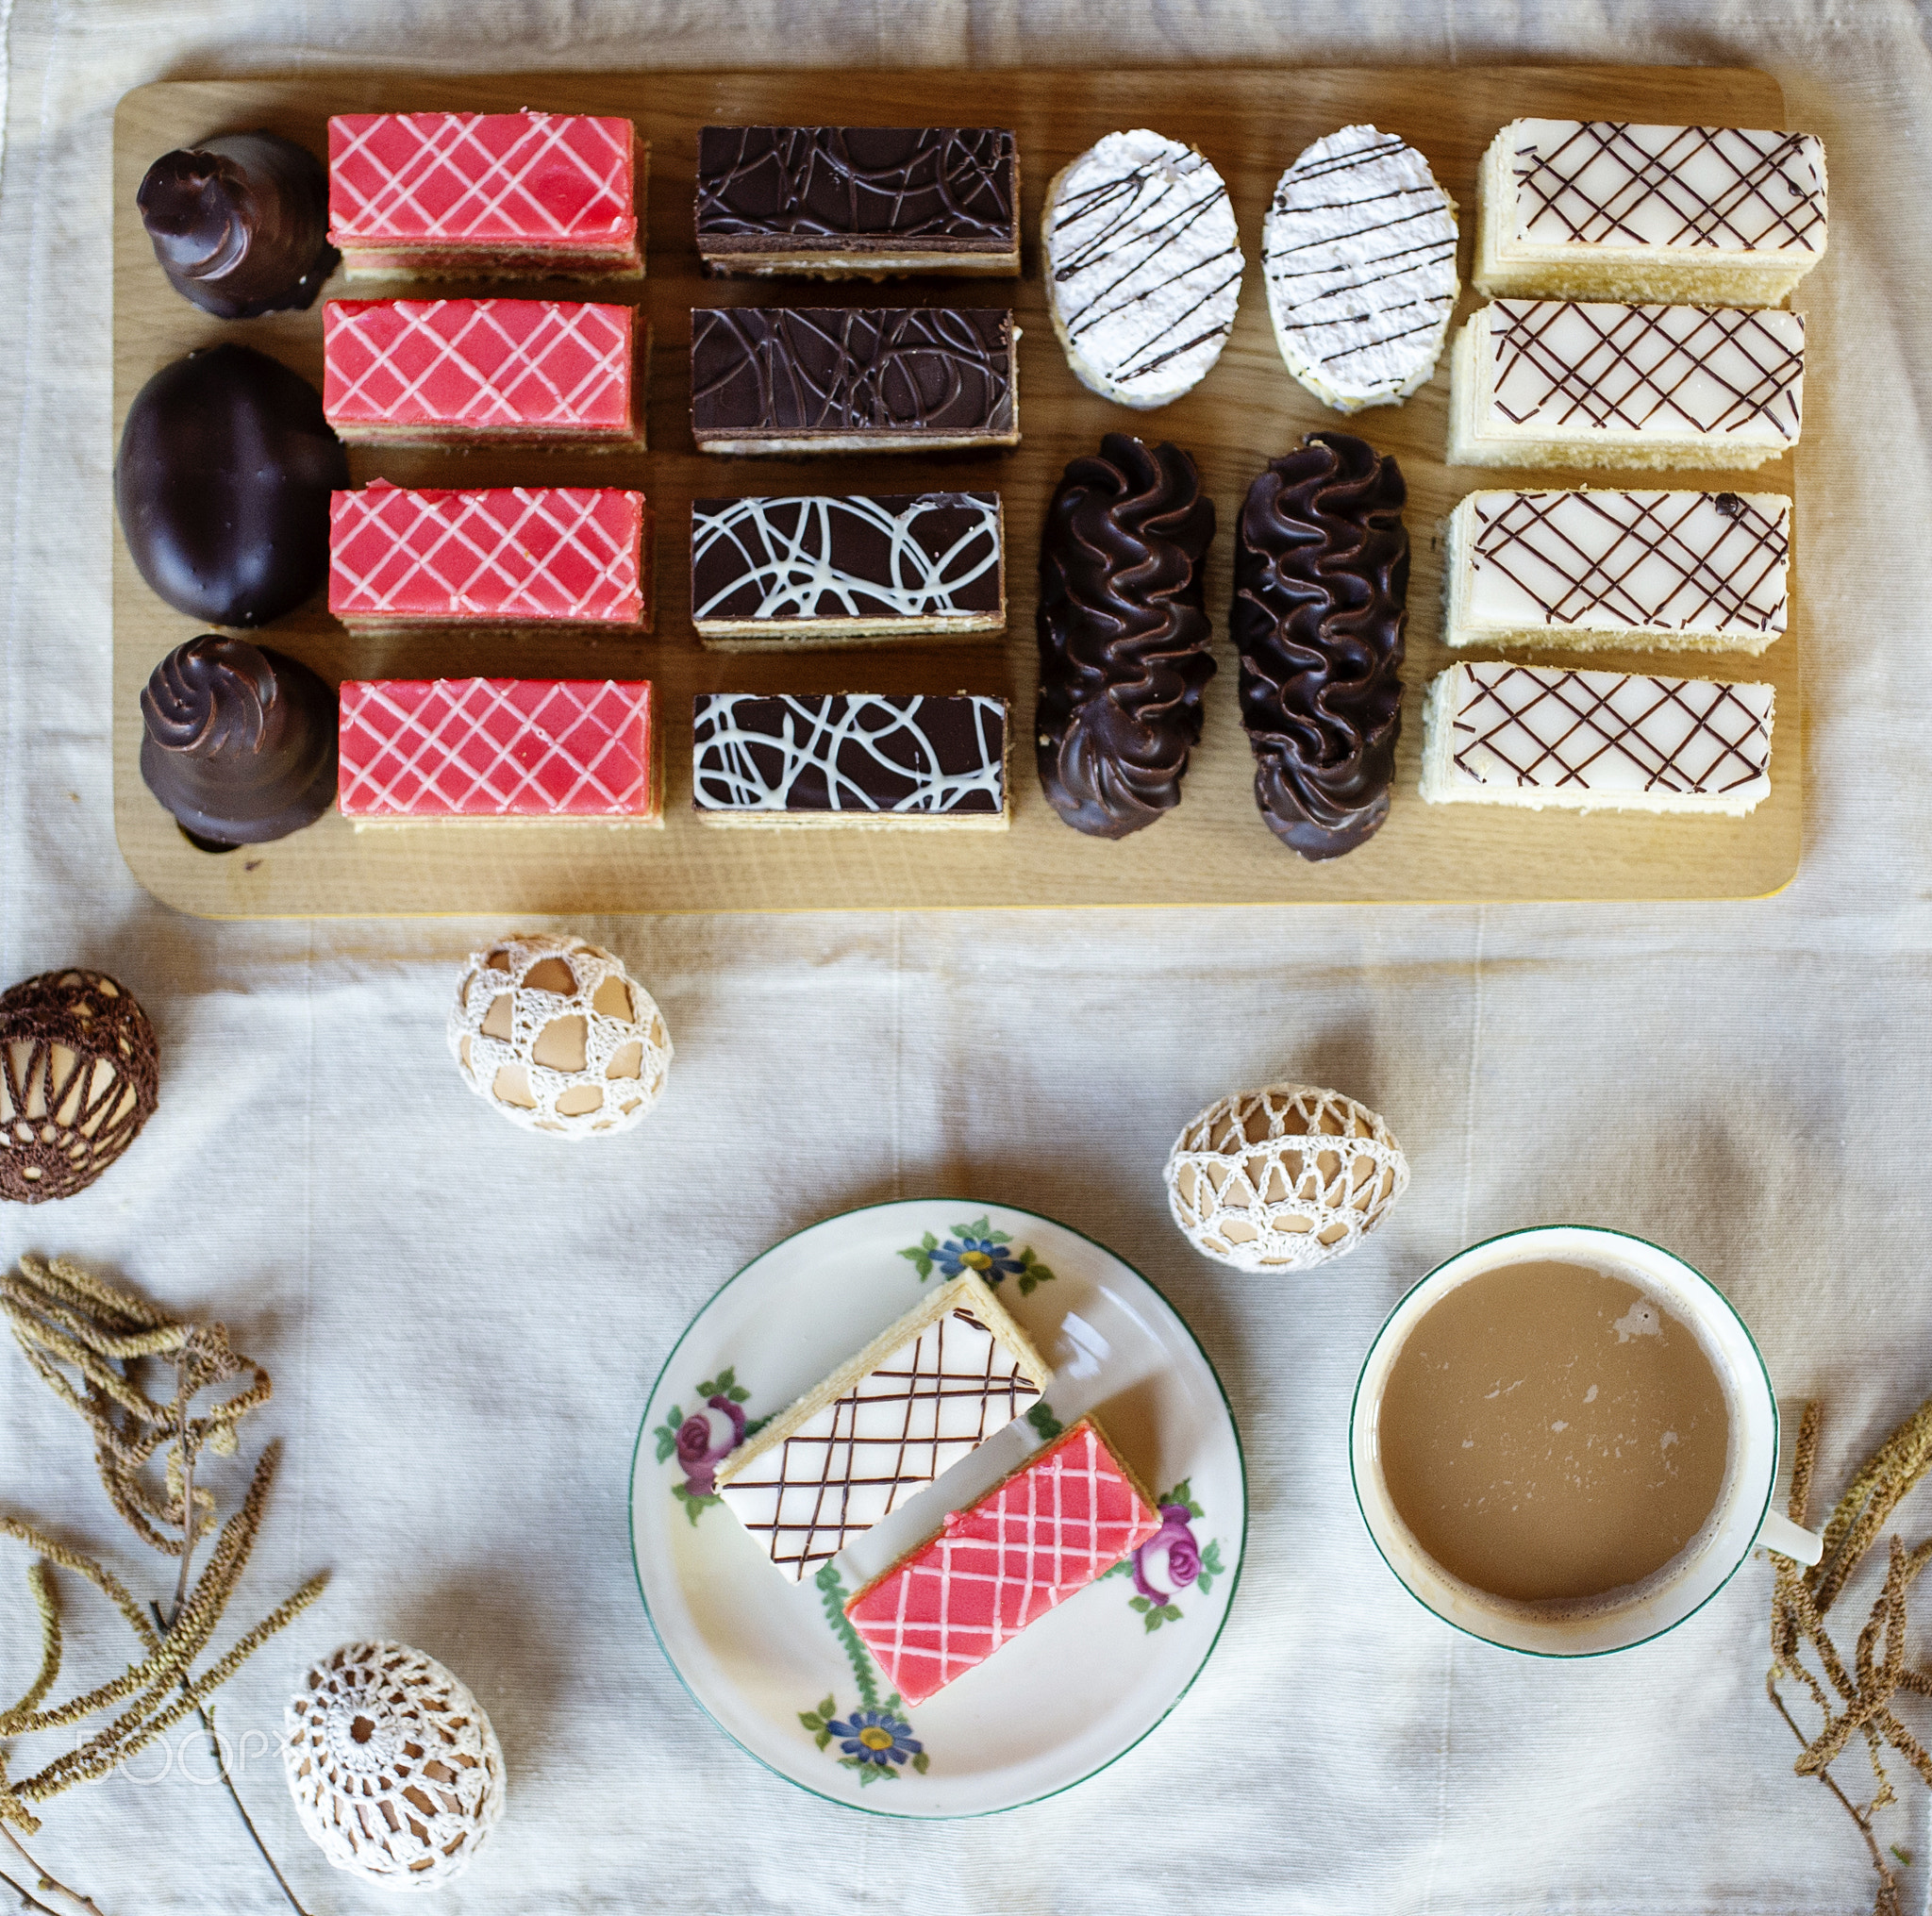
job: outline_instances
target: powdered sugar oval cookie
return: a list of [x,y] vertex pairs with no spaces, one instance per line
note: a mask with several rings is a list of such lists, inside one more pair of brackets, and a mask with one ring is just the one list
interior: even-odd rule
[[1108,134],[1059,172],[1049,187],[1041,228],[1052,324],[1076,375],[1091,391],[1140,410],[1163,406],[1192,389],[1217,361],[1234,323],[1244,263],[1228,192],[1219,173],[1197,150],[1144,128]]
[[1263,274],[1277,345],[1292,375],[1325,404],[1345,413],[1399,401],[1429,380],[1439,358],[1457,295],[1456,208],[1419,152],[1368,124],[1345,127],[1308,146],[1281,177],[1263,227]]

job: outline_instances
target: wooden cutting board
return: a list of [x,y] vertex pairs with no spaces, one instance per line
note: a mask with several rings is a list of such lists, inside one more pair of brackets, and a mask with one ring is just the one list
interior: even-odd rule
[[[1448,363],[1407,403],[1342,420],[1291,380],[1275,351],[1257,265],[1261,222],[1278,176],[1307,142],[1365,120],[1417,145],[1461,208],[1465,314],[1478,158],[1499,125],[1522,115],[1781,126],[1784,102],[1772,77],[1747,70],[1573,67],[1544,69],[543,75],[448,81],[391,74],[148,85],[117,108],[114,174],[115,433],[143,381],[189,349],[228,337],[268,351],[321,384],[321,309],[224,325],[173,293],[154,258],[134,206],[139,180],[156,156],[219,132],[267,126],[325,154],[328,115],[364,108],[541,108],[629,115],[652,147],[647,280],[614,295],[647,308],[657,335],[645,455],[352,448],[352,475],[407,485],[617,484],[645,490],[658,512],[657,634],[642,641],[541,636],[352,639],[316,601],[262,634],[329,677],[491,675],[653,678],[659,688],[668,769],[665,829],[450,826],[357,834],[335,814],[280,842],[214,856],[191,845],[139,777],[139,691],[160,657],[201,628],[149,591],[114,534],[114,805],[119,843],[143,886],[179,909],[217,917],[1452,900],[1737,898],[1774,893],[1796,875],[1804,767],[1801,620],[1758,660],[1729,657],[1683,671],[1774,681],[1778,694],[1771,797],[1746,820],[1562,815],[1423,805],[1418,796],[1423,687],[1449,659],[1440,641],[1440,523],[1465,491],[1500,484],[1577,483],[1576,477],[1444,468]],[[1362,850],[1324,864],[1307,864],[1275,841],[1256,811],[1224,618],[1231,594],[1231,527],[1251,478],[1309,430],[1337,425],[1398,457],[1408,486],[1413,564],[1402,746],[1391,821]],[[1064,464],[1113,428],[1173,440],[1193,455],[1221,518],[1206,580],[1219,667],[1182,805],[1156,826],[1112,844],[1065,827],[1041,793],[1031,758],[1037,531]],[[692,207],[697,129],[709,123],[921,125],[940,121],[1013,127],[1022,154],[1025,258],[1019,282],[921,280],[872,284],[707,279],[694,254]],[[699,457],[688,428],[690,308],[716,304],[999,304],[1010,298],[1021,328],[1022,445],[1010,452],[784,460]],[[1008,531],[1008,628],[1003,642],[906,644],[781,658],[706,654],[690,630],[689,502],[715,492],[897,491],[991,486],[1004,493]],[[1249,262],[1240,317],[1221,363],[1191,395],[1154,414],[1132,413],[1079,388],[1052,336],[1039,274],[1038,226],[1044,187],[1060,166],[1107,131],[1141,124],[1198,145],[1226,176]],[[1010,833],[724,832],[691,815],[691,697],[702,690],[1004,692],[1014,702],[1014,818]],[[1749,475],[1754,490],[1790,490],[1790,456]],[[1740,483],[1692,474],[1644,484]],[[581,287],[495,288],[576,297]],[[1622,655],[1591,655],[1592,666],[1642,665]]]

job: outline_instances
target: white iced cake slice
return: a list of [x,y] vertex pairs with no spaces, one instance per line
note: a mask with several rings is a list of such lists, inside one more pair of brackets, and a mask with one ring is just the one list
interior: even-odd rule
[[1448,463],[1531,467],[1755,467],[1796,445],[1801,428],[1805,322],[1790,311],[1503,299],[1475,311],[1457,337],[1453,355]]
[[1479,174],[1475,286],[1487,295],[1527,293],[1749,306],[1778,304],[1823,256],[1826,245],[1826,173],[1824,147],[1816,136],[1770,130],[1529,119],[1504,126],[1488,150]]
[[1479,491],[1463,498],[1449,521],[1445,568],[1445,641],[1452,646],[1557,645],[1572,652],[1632,646],[1759,654],[1787,628],[1791,501],[1779,494],[1596,489],[1574,491]]
[[1456,208],[1421,153],[1368,124],[1347,126],[1309,145],[1280,178],[1263,227],[1263,275],[1277,345],[1292,375],[1324,404],[1345,412],[1399,401],[1429,380],[1441,354],[1458,292]]
[[1457,664],[1431,681],[1425,697],[1423,799],[1432,803],[1478,803],[1519,807],[1743,815],[1768,795],[1774,687],[1484,661]]
[[968,1272],[942,1282],[854,1358],[724,1459],[715,1477],[719,1494],[780,1570],[799,1581],[1039,1401],[1050,1373],[1034,1346],[978,1275]]

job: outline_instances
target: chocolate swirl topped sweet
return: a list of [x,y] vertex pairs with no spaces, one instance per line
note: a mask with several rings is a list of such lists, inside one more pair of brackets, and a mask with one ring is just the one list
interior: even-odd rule
[[335,799],[338,763],[337,694],[313,671],[290,658],[242,640],[209,634],[176,648],[158,665],[141,697],[144,731],[140,764],[145,784],[193,838],[217,847],[266,842],[292,833],[322,816]]
[[1203,562],[1216,525],[1213,502],[1202,494],[1192,458],[1169,442],[1150,448],[1131,435],[1109,433],[1096,455],[1072,460],[1051,504],[1041,542],[1038,631],[1041,678],[1037,710],[1038,761],[1045,794],[1066,824],[1091,835],[1117,840],[1152,824],[1179,802],[1191,749],[1202,733],[1201,691],[1215,670],[1203,598]]
[[270,132],[224,135],[161,157],[149,168],[137,193],[137,203],[158,260],[175,289],[192,303],[223,319],[237,319],[309,307],[341,257],[327,242],[327,176],[320,160],[303,147]]
[[1307,435],[1300,448],[1274,460],[1250,488],[1238,527],[1231,628],[1241,658],[1240,704],[1257,762],[1255,797],[1271,830],[1305,858],[1324,860],[1357,848],[1385,823],[1399,732],[1409,549],[1401,516],[1407,491],[1396,462],[1351,435],[1324,432]]

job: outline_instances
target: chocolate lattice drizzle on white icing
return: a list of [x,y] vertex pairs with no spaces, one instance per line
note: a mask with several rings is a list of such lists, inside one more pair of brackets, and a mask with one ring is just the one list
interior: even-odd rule
[[[1228,193],[1220,174],[1202,155],[1177,142],[1141,130],[1108,135],[1073,163],[1061,184],[1047,224],[1047,272],[1057,309],[1075,350],[1108,381],[1130,392],[1167,368],[1171,380],[1189,369],[1197,379],[1211,366],[1232,327],[1243,264]],[[1191,369],[1173,365],[1192,356],[1200,363]]]
[[791,812],[1001,813],[1005,806],[1005,703],[996,697],[850,694],[761,696],[742,693],[700,694],[695,701],[693,793],[699,810]]
[[1770,687],[1689,679],[1477,662],[1462,668],[1466,695],[1453,717],[1455,767],[1466,776],[1481,784],[1612,791],[1724,792],[1759,780],[1767,771],[1771,741]]
[[1336,391],[1349,396],[1397,398],[1432,366],[1457,296],[1457,226],[1450,204],[1419,152],[1368,125],[1345,127],[1307,148],[1278,182],[1264,235],[1264,274],[1278,332],[1286,344]]
[[1487,618],[1534,611],[1542,623],[1557,625],[1613,625],[1655,630],[1785,630],[1788,605],[1789,514],[1733,492],[1526,491],[1477,496],[1471,556],[1472,585]]
[[1821,144],[1815,136],[1763,130],[1533,120],[1520,123],[1515,158],[1518,239],[1530,242],[1569,242],[1596,246],[1818,252],[1823,249],[1826,216]]
[[1800,437],[1803,364],[1803,318],[1790,311],[1499,299],[1490,308],[1495,410],[1511,423],[1585,424],[1600,429],[1682,431],[1717,435],[1764,425],[1790,442]]
[[722,1486],[720,1493],[780,1568],[799,1580],[1028,1408],[1041,1394],[1005,1344],[962,1308],[942,1314],[841,1396]]
[[[998,495],[992,493],[946,492],[917,495],[798,495],[694,501],[692,525],[693,618],[818,620],[863,617],[965,617],[996,604],[1002,554]],[[840,556],[857,550],[869,556],[863,571]]]

